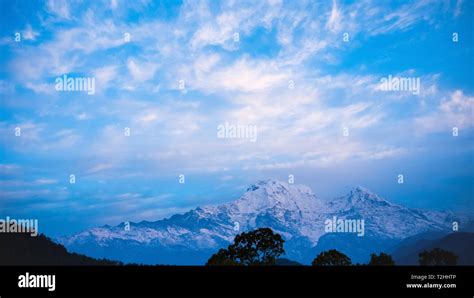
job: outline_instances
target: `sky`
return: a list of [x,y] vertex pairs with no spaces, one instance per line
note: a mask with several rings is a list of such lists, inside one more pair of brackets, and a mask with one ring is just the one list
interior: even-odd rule
[[[253,182],[269,179],[288,181],[291,174],[295,183],[309,186],[319,198],[328,199],[344,195],[359,184],[392,202],[416,208],[474,213],[474,117],[474,1],[277,1],[51,1],[0,0],[0,218],[38,218],[40,232],[55,236],[73,233],[91,227],[128,221],[156,220],[200,206],[223,203],[237,199]],[[77,87],[61,90],[56,83],[63,78],[94,80],[88,92]],[[398,89],[384,84],[390,77],[414,83]],[[218,133],[226,127],[247,129],[247,134]]]

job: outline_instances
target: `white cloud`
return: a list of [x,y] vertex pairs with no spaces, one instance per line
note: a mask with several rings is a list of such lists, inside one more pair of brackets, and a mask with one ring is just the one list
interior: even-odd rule
[[[35,47],[30,46],[22,47],[16,50],[16,57],[12,64],[15,74],[19,80],[24,81],[26,77],[29,80],[39,80],[45,77],[58,76],[75,71],[79,71],[90,72],[89,65],[84,69],[84,61],[87,56],[97,51],[104,50],[120,46],[125,44],[123,36],[124,28],[118,28],[111,20],[101,21],[92,21],[84,21],[83,25],[55,31],[51,40],[46,41]],[[112,73],[113,68],[100,66],[96,71],[101,71],[105,79]],[[35,59],[29,59],[34,55]]]
[[76,118],[78,120],[85,120],[89,119],[89,116],[85,113],[81,113],[77,115]]
[[223,46],[228,49],[236,48],[238,46],[233,41],[233,34],[238,32],[238,28],[242,18],[248,17],[249,12],[244,13],[247,15],[237,15],[235,12],[229,11],[217,16],[215,23],[208,23],[199,28],[194,34],[191,40],[191,46],[194,48],[199,48],[208,45],[219,45]]
[[304,167],[329,167],[349,160],[353,161],[360,160],[377,160],[397,157],[408,153],[408,150],[403,148],[391,148],[381,147],[369,150],[367,150],[363,144],[357,143],[349,143],[337,143],[337,146],[331,146],[327,143],[320,144],[320,151],[310,152],[302,152],[297,159],[289,161],[276,161],[264,163],[255,162],[245,165],[242,169],[249,170],[267,170],[288,169],[292,169]]
[[118,66],[114,65],[109,65],[111,66],[106,66],[98,68],[93,71],[93,75],[96,79],[96,87],[99,91],[100,92],[107,88],[110,82],[117,78],[117,70]]
[[462,6],[463,0],[457,0],[456,3],[456,4],[453,15],[455,16],[453,17],[457,17],[461,14],[462,10],[461,8]]
[[148,62],[139,62],[134,59],[130,58],[129,58],[127,62],[127,67],[134,80],[135,80],[139,82],[143,82],[151,79],[154,75],[156,70],[157,70],[158,66],[156,63]]
[[444,3],[424,0],[423,1],[409,2],[393,10],[388,14],[384,14],[385,9],[378,10],[377,15],[370,16],[364,22],[368,26],[366,29],[367,33],[373,35],[386,34],[395,31],[404,31],[409,29],[419,22],[425,22],[432,23],[436,22],[435,12]]
[[13,164],[0,164],[0,174],[8,174],[17,172],[21,167],[19,165]]
[[35,180],[36,185],[37,184],[44,185],[54,184],[58,183],[58,180],[54,179],[48,179],[42,178],[44,179],[39,179]]
[[118,7],[118,0],[111,0],[110,3],[110,7],[113,11],[114,10]]
[[141,116],[138,120],[138,122],[152,122],[158,119],[158,115],[155,113],[146,113],[145,115]]
[[3,203],[5,203],[11,201],[13,202],[17,200],[24,199],[28,199],[42,197],[50,197],[53,192],[50,190],[44,190],[46,189],[38,190],[23,190],[19,189],[21,190],[0,190],[0,197]]
[[223,176],[219,179],[223,181],[228,181],[233,179],[233,176],[229,175],[225,175],[227,176]]
[[47,4],[47,8],[49,12],[58,17],[65,19],[69,19],[70,17],[70,11],[69,2],[71,1],[63,0],[48,0]]
[[36,38],[39,34],[38,32],[34,31],[31,27],[31,25],[27,25],[26,29],[24,30],[23,31],[22,38],[25,40],[36,40]]
[[88,169],[86,171],[87,174],[93,174],[106,170],[110,169],[114,167],[114,165],[110,163],[99,163]]
[[[281,1],[259,1],[247,6],[244,2],[233,1],[229,2],[223,2],[221,6],[221,11],[213,17],[207,4],[204,2],[183,7],[186,22],[196,21],[197,29],[193,33],[190,43],[192,49],[197,50],[208,45],[218,45],[225,49],[230,51],[238,49],[239,44],[233,40],[233,34],[238,33],[242,38],[256,28],[261,26],[267,29],[271,29],[273,22],[284,14]],[[187,12],[192,9],[193,13]]]
[[52,84],[41,83],[27,82],[25,85],[25,87],[31,90],[32,90],[36,93],[52,94],[56,92],[55,88],[54,90],[54,85]]
[[460,129],[465,128],[470,128],[474,126],[474,97],[465,95],[461,90],[456,90],[450,94],[448,99],[443,100],[435,111],[428,115],[419,117],[415,119],[415,125],[417,133],[427,133],[442,132],[451,133],[454,126]]
[[183,72],[187,82],[189,81],[190,88],[199,90],[205,93],[211,93],[223,91],[254,92],[272,88],[278,85],[285,86],[288,84],[289,74],[284,70],[279,68],[275,62],[270,60],[253,60],[245,57],[238,60],[229,66],[218,67],[216,65],[219,60],[216,55],[210,56],[207,64],[202,63],[202,58],[197,61],[191,68],[185,68]]
[[327,23],[326,24],[326,28],[334,32],[339,32],[341,29],[341,19],[342,17],[341,12],[338,8],[336,0],[333,0],[331,12]]

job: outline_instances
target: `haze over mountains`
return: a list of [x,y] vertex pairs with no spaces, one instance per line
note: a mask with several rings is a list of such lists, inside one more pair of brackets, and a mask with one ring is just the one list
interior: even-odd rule
[[[450,212],[443,212],[412,209],[392,203],[362,187],[356,187],[344,196],[329,200],[319,199],[309,187],[271,180],[267,180],[252,184],[240,198],[232,202],[220,205],[199,207],[188,212],[153,222],[130,223],[129,230],[124,222],[116,226],[106,226],[90,229],[77,234],[58,238],[57,241],[65,246],[68,250],[85,254],[92,257],[113,259],[126,262],[153,264],[201,265],[220,248],[228,245],[238,233],[261,227],[269,227],[284,237],[285,241],[286,258],[307,264],[321,251],[328,249],[335,248],[350,256],[354,262],[365,262],[369,259],[370,253],[391,250],[405,238],[430,231],[447,232],[452,231],[453,222],[457,221],[461,228],[469,222],[470,217]],[[362,237],[354,233],[325,233],[325,221],[335,217],[339,219],[363,219],[365,230]]]

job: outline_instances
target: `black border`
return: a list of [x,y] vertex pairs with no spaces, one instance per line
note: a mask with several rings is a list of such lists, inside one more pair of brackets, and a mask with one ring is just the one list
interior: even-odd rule
[[[298,266],[240,267],[163,266],[84,266],[76,267],[64,266],[52,267],[0,266],[0,297],[28,296],[61,297],[75,296],[79,297],[98,296],[130,297],[149,296],[203,296],[207,297],[240,296],[272,297],[281,296],[289,297],[306,296],[351,296],[434,297],[474,297],[474,266],[441,267],[399,266],[384,267],[374,266],[324,267]],[[18,275],[27,273],[34,274],[54,274],[56,279],[56,290],[50,293],[46,288],[35,289],[18,288]],[[425,283],[423,282],[456,284],[456,288],[444,289],[408,289],[406,283]],[[457,275],[454,279],[434,280],[422,282],[410,279],[412,275]]]

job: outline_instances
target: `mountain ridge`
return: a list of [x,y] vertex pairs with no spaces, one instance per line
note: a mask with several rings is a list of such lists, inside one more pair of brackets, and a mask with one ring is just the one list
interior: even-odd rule
[[[263,180],[249,186],[244,194],[236,200],[224,204],[198,207],[182,214],[176,214],[171,217],[152,222],[130,223],[130,230],[126,231],[124,223],[111,227],[93,228],[74,235],[58,238],[57,241],[69,249],[97,257],[108,257],[126,262],[176,264],[203,264],[212,253],[229,244],[238,233],[261,227],[269,227],[283,236],[288,257],[303,264],[311,261],[321,238],[332,241],[324,241],[324,247],[337,243],[344,251],[353,250],[346,242],[352,239],[362,247],[368,247],[352,255],[355,260],[362,261],[372,252],[383,249],[407,237],[428,231],[438,231],[449,230],[453,221],[468,221],[465,217],[450,212],[430,211],[412,209],[392,203],[362,187],[357,186],[344,196],[329,200],[319,199],[309,187],[272,180]],[[359,239],[350,234],[344,233],[325,233],[325,221],[334,217],[341,219],[363,219],[365,223],[365,236]],[[127,251],[134,250],[139,249],[142,253],[130,259],[130,255],[123,255]],[[185,252],[186,258],[178,256]]]

